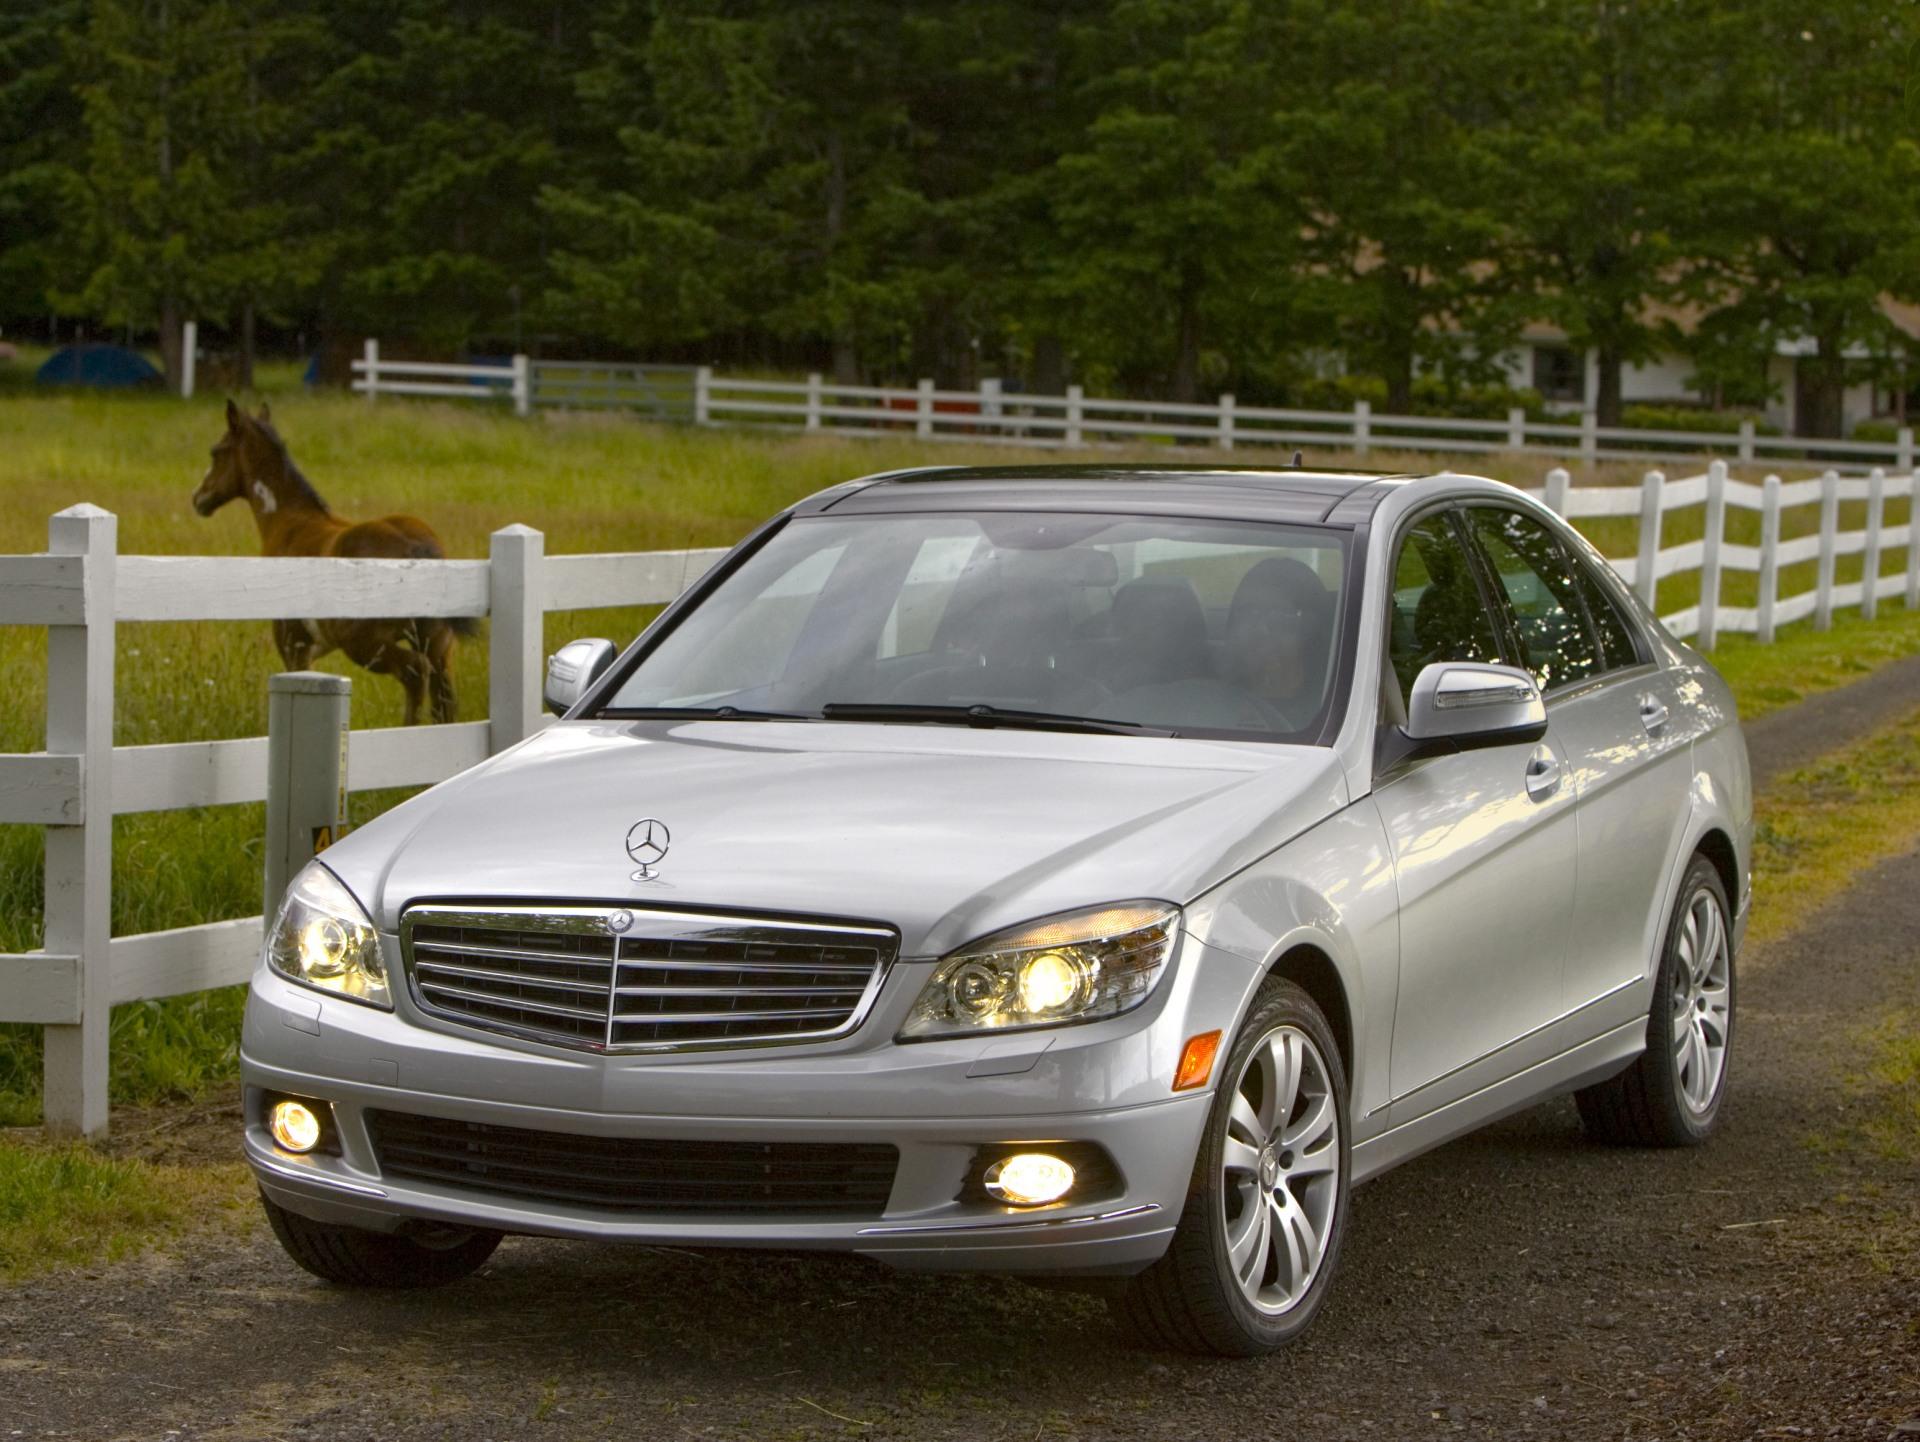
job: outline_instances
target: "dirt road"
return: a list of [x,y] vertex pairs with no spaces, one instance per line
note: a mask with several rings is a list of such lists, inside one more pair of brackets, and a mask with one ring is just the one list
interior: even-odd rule
[[1795,937],[1745,958],[1731,1098],[1722,1135],[1698,1152],[1646,1153],[1589,1146],[1567,1101],[1548,1105],[1412,1163],[1357,1193],[1336,1294],[1305,1342],[1265,1362],[1221,1363],[1129,1349],[1094,1301],[988,1280],[901,1277],[849,1261],[704,1255],[510,1239],[479,1279],[430,1295],[364,1295],[324,1288],[284,1260],[263,1228],[196,1241],[180,1254],[0,1289],[0,1438],[665,1438],[1414,1437],[1695,1438],[1920,1436],[1920,1168],[1846,1143],[1873,1101],[1853,1080],[1865,1066],[1863,1030],[1902,1008],[1920,1018],[1920,853],[1885,863]]

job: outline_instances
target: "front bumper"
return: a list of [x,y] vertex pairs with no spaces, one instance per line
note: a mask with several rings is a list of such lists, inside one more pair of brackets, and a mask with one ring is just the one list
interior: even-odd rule
[[[324,1222],[394,1232],[422,1222],[465,1225],[526,1234],[678,1245],[845,1251],[905,1269],[1087,1275],[1135,1273],[1163,1254],[1183,1208],[1212,1091],[1172,1094],[1171,1073],[1186,1035],[1231,1026],[1256,973],[1245,961],[1186,938],[1174,970],[1146,1006],[1110,1022],[1009,1037],[892,1045],[893,1011],[917,991],[926,969],[902,967],[878,1005],[860,1034],[824,1046],[667,1058],[607,1057],[452,1028],[418,1012],[402,994],[392,1014],[319,994],[261,970],[249,1000],[241,1057],[246,1099],[245,1153],[263,1192],[282,1207]],[[544,1132],[711,1143],[888,1142],[900,1156],[885,1206],[872,1215],[639,1212],[497,1194],[471,1186],[384,1175],[366,1115],[375,1109]],[[1111,1157],[1119,1181],[1088,1200],[1029,1210],[962,1198],[980,1147],[1049,1142],[1095,1143]],[[263,1125],[269,1093],[317,1099],[331,1106],[340,1155],[290,1156],[275,1146]]]

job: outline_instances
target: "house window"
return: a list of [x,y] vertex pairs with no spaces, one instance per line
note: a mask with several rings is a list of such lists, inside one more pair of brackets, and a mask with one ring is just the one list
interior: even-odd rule
[[1533,387],[1545,400],[1582,400],[1584,393],[1584,375],[1581,355],[1569,347],[1535,345],[1532,351],[1533,363],[1532,367]]

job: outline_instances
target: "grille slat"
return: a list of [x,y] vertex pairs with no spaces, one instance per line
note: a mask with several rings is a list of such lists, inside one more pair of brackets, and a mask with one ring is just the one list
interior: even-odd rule
[[508,982],[522,986],[532,986],[604,997],[606,990],[606,981],[596,982],[542,975],[537,973],[505,971],[456,965],[442,961],[421,959],[416,964],[419,971],[480,981]]
[[491,1193],[629,1212],[757,1213],[772,1212],[878,1216],[885,1210],[898,1162],[897,1147],[880,1143],[738,1143],[602,1137],[531,1130],[374,1110],[366,1114],[382,1175],[441,1183]]
[[578,906],[481,908],[423,905],[402,914],[402,951],[417,1003],[434,1015],[489,1030],[505,1031],[574,1048],[606,1051],[771,1045],[839,1036],[855,1027],[872,1001],[898,946],[893,932],[879,928],[816,922]]

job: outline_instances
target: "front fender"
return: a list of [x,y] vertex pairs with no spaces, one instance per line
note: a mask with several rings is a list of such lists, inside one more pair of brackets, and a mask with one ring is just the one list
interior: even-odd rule
[[1375,807],[1365,800],[1344,809],[1215,887],[1188,906],[1188,926],[1210,946],[1255,962],[1225,1033],[1230,1038],[1250,1008],[1255,990],[1276,962],[1298,947],[1311,947],[1330,962],[1341,987],[1351,1029],[1349,1067],[1354,1141],[1362,1141],[1381,1128],[1367,1119],[1374,1113],[1384,1122],[1393,1019],[1399,979],[1399,943],[1397,893],[1389,843]]

